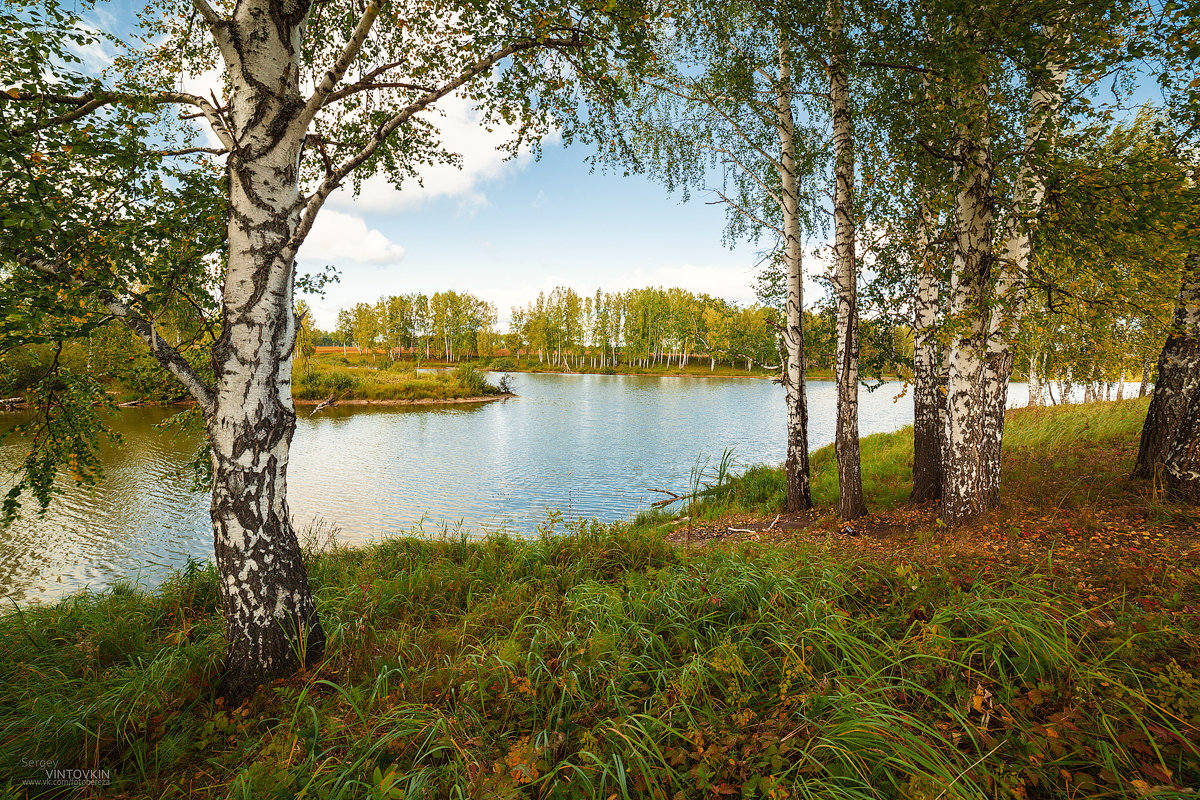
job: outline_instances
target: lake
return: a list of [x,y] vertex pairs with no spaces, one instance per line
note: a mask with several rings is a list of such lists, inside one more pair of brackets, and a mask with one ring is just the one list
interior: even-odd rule
[[[485,404],[404,407],[362,406],[327,409],[311,419],[301,407],[289,470],[289,504],[300,532],[319,521],[338,527],[341,541],[362,542],[390,534],[506,531],[519,535],[534,533],[552,509],[566,516],[612,520],[631,517],[663,496],[652,489],[686,490],[696,465],[714,467],[727,447],[739,466],[783,462],[785,419],[783,387],[765,379],[518,374],[511,377],[519,397]],[[173,437],[153,427],[173,413],[172,409],[146,408],[117,411],[111,425],[124,436],[124,447],[104,450],[106,481],[92,490],[63,483],[64,494],[39,518],[26,499],[27,514],[8,530],[0,530],[0,596],[21,602],[52,599],[85,586],[100,588],[120,578],[155,583],[170,569],[213,556],[207,494],[193,490],[186,467],[199,442],[195,437]],[[895,430],[913,421],[912,392],[895,382],[860,395],[861,434]],[[835,388],[831,381],[810,381],[810,444],[814,449],[833,441]],[[0,469],[7,477],[26,450],[21,442],[8,438],[0,446]],[[1025,404],[1026,386],[1013,384],[1010,404]],[[0,413],[0,424],[7,428],[17,417]]]

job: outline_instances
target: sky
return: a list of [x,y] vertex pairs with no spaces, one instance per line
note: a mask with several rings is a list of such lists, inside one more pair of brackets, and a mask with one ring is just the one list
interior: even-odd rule
[[[561,284],[584,294],[649,286],[677,286],[744,304],[755,302],[753,287],[762,253],[772,242],[741,242],[731,249],[723,243],[726,209],[704,193],[695,193],[687,204],[647,177],[592,171],[586,162],[590,149],[546,140],[540,160],[527,153],[510,160],[498,150],[504,131],[486,132],[472,106],[453,96],[443,100],[437,121],[445,143],[462,156],[461,169],[441,164],[421,171],[423,187],[411,182],[398,191],[381,179],[369,179],[357,198],[346,188],[330,197],[298,256],[301,273],[320,273],[328,264],[336,267],[341,279],[325,286],[324,296],[305,296],[320,329],[333,329],[339,309],[390,295],[448,290],[467,291],[496,305],[501,326],[506,327],[513,305],[524,305]],[[141,0],[111,0],[83,13],[86,24],[123,36],[134,29]],[[99,71],[112,59],[109,47],[97,45],[82,53],[86,67]],[[183,78],[184,89],[204,93],[220,85],[215,74]],[[806,302],[823,294],[815,281],[806,286]]]
[[[522,306],[561,284],[584,294],[649,286],[677,286],[744,304],[755,302],[753,288],[758,264],[770,241],[740,242],[731,248],[722,241],[727,209],[699,191],[686,203],[647,177],[592,171],[586,161],[590,151],[582,146],[565,147],[558,141],[544,141],[540,160],[526,153],[508,161],[497,148],[504,140],[503,130],[489,134],[470,105],[452,95],[441,102],[437,121],[445,143],[462,157],[461,168],[441,164],[422,170],[423,187],[412,181],[398,191],[379,178],[370,178],[357,198],[346,188],[330,197],[298,256],[301,273],[320,273],[328,264],[336,267],[341,279],[326,286],[324,296],[306,296],[319,328],[333,329],[339,309],[390,295],[448,290],[467,291],[496,305],[501,326],[505,328],[513,305]],[[125,35],[133,28],[142,0],[110,0],[85,13],[85,21],[100,29]],[[806,306],[825,295],[823,285],[810,276],[825,267],[807,258]],[[183,79],[183,88],[206,94],[220,83],[215,74]],[[112,54],[99,47],[82,54],[88,68],[101,69]],[[809,241],[807,251],[825,246],[824,241]]]
[[743,243],[731,250],[721,243],[726,211],[701,194],[684,203],[648,178],[591,171],[586,163],[587,149],[548,142],[539,161],[526,154],[507,162],[496,148],[499,134],[489,134],[473,123],[474,110],[459,102],[442,121],[443,137],[463,155],[462,170],[442,165],[424,170],[422,186],[406,184],[399,192],[380,179],[371,179],[357,198],[346,189],[331,197],[298,257],[301,272],[317,272],[328,263],[338,267],[341,282],[326,286],[325,297],[306,297],[321,328],[332,328],[339,308],[385,295],[446,290],[468,291],[496,305],[502,322],[508,319],[511,306],[525,304],[561,284],[588,294],[647,286],[678,286],[747,304],[755,301],[753,287],[761,250],[770,243]]

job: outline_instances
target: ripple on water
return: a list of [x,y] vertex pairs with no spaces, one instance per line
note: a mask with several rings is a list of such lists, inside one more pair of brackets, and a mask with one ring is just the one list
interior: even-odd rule
[[[784,453],[783,389],[767,380],[514,374],[517,399],[467,406],[334,408],[298,422],[289,469],[289,504],[301,531],[318,519],[339,527],[345,541],[360,542],[420,526],[429,534],[461,524],[466,531],[503,528],[517,534],[532,533],[550,510],[607,520],[630,516],[660,497],[648,489],[685,490],[697,462],[715,464],[725,447],[733,447],[738,464],[781,463]],[[171,409],[122,409],[111,424],[125,439],[124,448],[104,450],[105,483],[90,490],[67,484],[45,517],[28,514],[0,536],[0,596],[22,601],[53,598],[85,585],[100,587],[122,578],[152,582],[191,559],[206,560],[212,553],[207,494],[192,490],[187,466],[199,443],[195,438],[169,436],[152,427],[172,413]],[[898,399],[898,384],[861,394],[861,433],[893,430],[912,421],[911,391]],[[815,448],[832,440],[835,397],[833,383],[812,380],[809,385],[810,442]],[[0,469],[12,469],[24,453],[20,441],[0,442]],[[1009,401],[1023,403],[1025,388],[1015,384]]]

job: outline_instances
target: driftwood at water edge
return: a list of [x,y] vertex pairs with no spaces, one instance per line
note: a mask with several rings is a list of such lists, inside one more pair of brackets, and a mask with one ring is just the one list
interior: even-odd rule
[[335,394],[331,394],[327,399],[317,404],[308,415],[310,418],[320,411],[337,403],[337,399]]

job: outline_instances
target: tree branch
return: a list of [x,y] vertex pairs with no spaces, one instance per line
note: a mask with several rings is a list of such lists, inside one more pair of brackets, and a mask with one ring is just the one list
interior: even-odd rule
[[738,167],[750,178],[776,203],[782,205],[781,197],[760,177],[756,173],[750,169],[733,153],[729,149],[714,146],[701,144],[700,148],[711,150],[724,156],[727,161],[733,163]]
[[218,15],[206,0],[192,0],[192,5],[202,18],[222,53],[230,64],[229,57],[232,52],[232,39],[229,33],[229,22]]
[[928,153],[936,158],[962,165],[966,163],[966,159],[961,156],[951,154],[937,148],[924,139],[916,139],[917,143]]
[[79,106],[73,110],[52,118],[38,125],[14,130],[13,135],[18,136],[68,123],[81,118],[93,112],[105,104],[103,100],[94,99]]
[[342,51],[307,101],[304,109],[291,124],[293,130],[306,131],[315,116],[326,103],[328,98],[358,55],[374,23],[387,0],[379,0],[375,2],[368,2],[367,7]]
[[158,155],[163,156],[178,156],[201,153],[205,153],[217,155],[223,155],[231,152],[225,148],[198,147],[192,147],[173,150],[166,150],[158,151]]
[[721,201],[731,206],[741,214],[760,226],[767,228],[773,231],[781,237],[787,239],[786,235],[782,229],[771,223],[765,221],[735,201],[731,199],[719,190],[711,189],[712,192],[722,199]]
[[[159,363],[180,381],[197,402],[205,415],[210,414],[215,405],[215,394],[190,364],[159,335],[154,325],[124,303],[110,290],[91,280],[78,277],[61,264],[29,256],[19,252],[13,252],[14,259],[19,263],[42,274],[80,289],[90,289],[95,291],[97,296],[110,313],[121,321],[146,344]],[[0,245],[7,244],[0,240]]]
[[318,212],[329,195],[356,169],[374,154],[390,135],[415,115],[443,97],[455,91],[505,58],[518,52],[539,47],[556,48],[581,46],[581,40],[576,37],[569,39],[527,39],[513,43],[482,58],[455,77],[435,90],[427,93],[410,105],[400,110],[375,130],[370,139],[357,153],[330,173],[308,199],[299,224],[289,243],[284,247],[280,257],[286,261],[293,258],[313,226]]
[[30,133],[80,118],[106,105],[113,104],[127,104],[132,105],[140,103],[191,105],[200,109],[223,146],[228,149],[233,149],[235,142],[214,105],[200,96],[184,92],[162,91],[143,95],[125,92],[89,92],[79,96],[59,95],[47,93],[13,94],[0,91],[0,102],[46,102],[76,107],[73,111],[57,116],[46,122],[15,131],[15,136]]
[[934,69],[899,63],[879,61],[860,61],[858,66],[880,68],[914,72],[925,75],[936,75],[940,73]]

